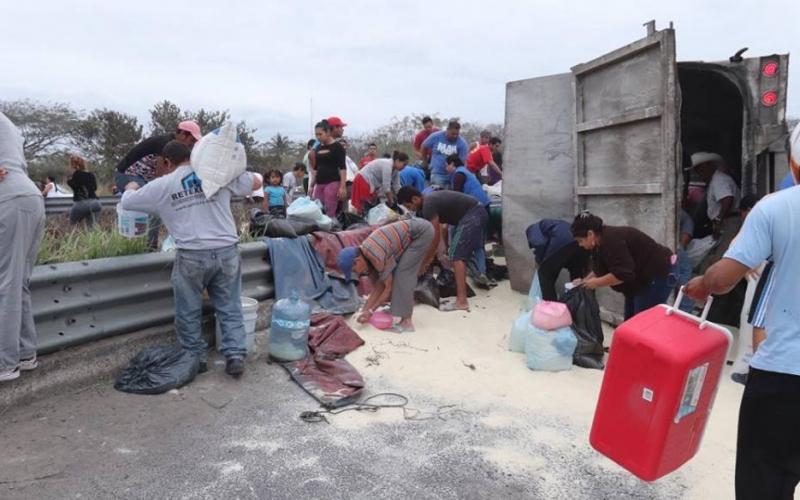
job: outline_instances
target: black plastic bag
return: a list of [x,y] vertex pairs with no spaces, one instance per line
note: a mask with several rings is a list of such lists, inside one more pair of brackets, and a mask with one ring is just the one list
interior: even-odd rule
[[[455,276],[452,270],[443,269],[437,276],[436,281],[439,291],[439,296],[440,298],[456,297],[456,291]],[[466,285],[467,291],[467,297],[473,297],[476,295],[473,289],[468,284]]]
[[291,224],[297,236],[301,236],[306,235],[319,230],[318,225],[314,222],[299,218],[288,216],[286,220]]
[[114,388],[122,392],[138,394],[160,394],[185,385],[192,381],[198,373],[199,367],[199,360],[194,354],[179,347],[163,346],[146,348],[135,356],[123,370],[114,384]]
[[487,257],[486,262],[486,273],[489,278],[498,281],[508,279],[508,268],[507,266],[495,264],[493,259]]
[[566,304],[571,314],[573,322],[572,327],[578,341],[573,357],[573,363],[580,367],[596,369],[603,369],[603,358],[604,352],[603,345],[604,337],[598,304],[594,292],[582,287],[576,287],[562,294],[561,301]]
[[337,220],[342,230],[346,230],[360,228],[368,225],[365,218],[353,213],[342,211],[337,215]]
[[430,272],[420,277],[414,291],[414,299],[417,303],[431,306],[438,309],[440,304],[439,289],[433,276]]
[[259,212],[251,217],[250,226],[250,232],[253,237],[270,237],[274,238],[279,237],[296,238],[297,234],[292,224],[283,218],[269,213]]

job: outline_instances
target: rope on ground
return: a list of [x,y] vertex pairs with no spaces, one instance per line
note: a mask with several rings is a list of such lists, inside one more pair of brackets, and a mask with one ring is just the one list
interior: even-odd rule
[[[446,420],[446,416],[458,414],[470,414],[454,405],[439,406],[434,413],[426,413],[419,409],[408,406],[409,400],[406,396],[396,393],[387,392],[373,395],[360,402],[353,403],[342,407],[328,410],[303,411],[298,418],[307,423],[316,423],[323,422],[331,424],[326,415],[337,415],[348,411],[369,412],[374,413],[383,408],[402,408],[404,420],[415,421],[425,421],[437,419]],[[374,402],[380,398],[389,398],[391,401],[381,402]]]

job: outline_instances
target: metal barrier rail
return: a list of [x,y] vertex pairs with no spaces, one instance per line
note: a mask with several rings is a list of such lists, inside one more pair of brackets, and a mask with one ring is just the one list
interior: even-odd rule
[[[170,277],[174,260],[173,251],[149,254],[38,266],[34,270],[31,282],[32,303],[38,338],[38,352],[44,354],[90,341],[131,332],[170,322],[174,319],[174,301]],[[271,265],[266,261],[267,249],[262,241],[239,245],[242,262],[242,294],[259,300],[273,298],[274,292]]]
[[[72,197],[65,197],[63,198],[45,198],[45,212],[47,215],[64,213],[68,213],[74,204]],[[103,207],[115,207],[119,200],[119,196],[105,196],[101,197],[97,197]]]

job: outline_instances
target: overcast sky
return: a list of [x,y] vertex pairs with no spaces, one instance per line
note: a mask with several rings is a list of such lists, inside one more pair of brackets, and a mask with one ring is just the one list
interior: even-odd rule
[[800,117],[800,39],[800,0],[753,1],[663,0],[659,2],[607,0],[601,1],[551,1],[533,0],[481,2],[439,0],[306,2],[302,1],[135,1],[3,0],[0,11],[2,17],[0,99],[26,98],[66,102],[83,109],[106,107],[134,114],[147,124],[147,108],[165,98],[184,108],[230,109],[235,119],[246,119],[262,139],[279,132],[301,140],[309,134],[311,98],[314,120],[336,113],[351,125],[347,132],[354,135],[387,123],[391,117],[424,112],[482,122],[503,122],[505,82],[568,71],[573,66],[645,36],[643,22],[656,18],[659,28],[675,22],[678,60],[724,60],[745,45],[752,56],[792,52],[795,58],[790,66],[788,115]]

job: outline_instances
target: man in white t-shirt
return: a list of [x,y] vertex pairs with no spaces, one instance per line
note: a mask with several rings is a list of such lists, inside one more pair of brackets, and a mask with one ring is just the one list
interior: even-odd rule
[[708,266],[718,261],[727,249],[741,226],[741,221],[735,212],[740,200],[740,191],[734,179],[729,175],[727,166],[723,158],[718,153],[699,152],[691,155],[692,164],[688,170],[695,170],[702,181],[706,183],[707,214],[712,224],[713,239],[717,241],[717,247],[705,258],[699,269],[703,272]]

